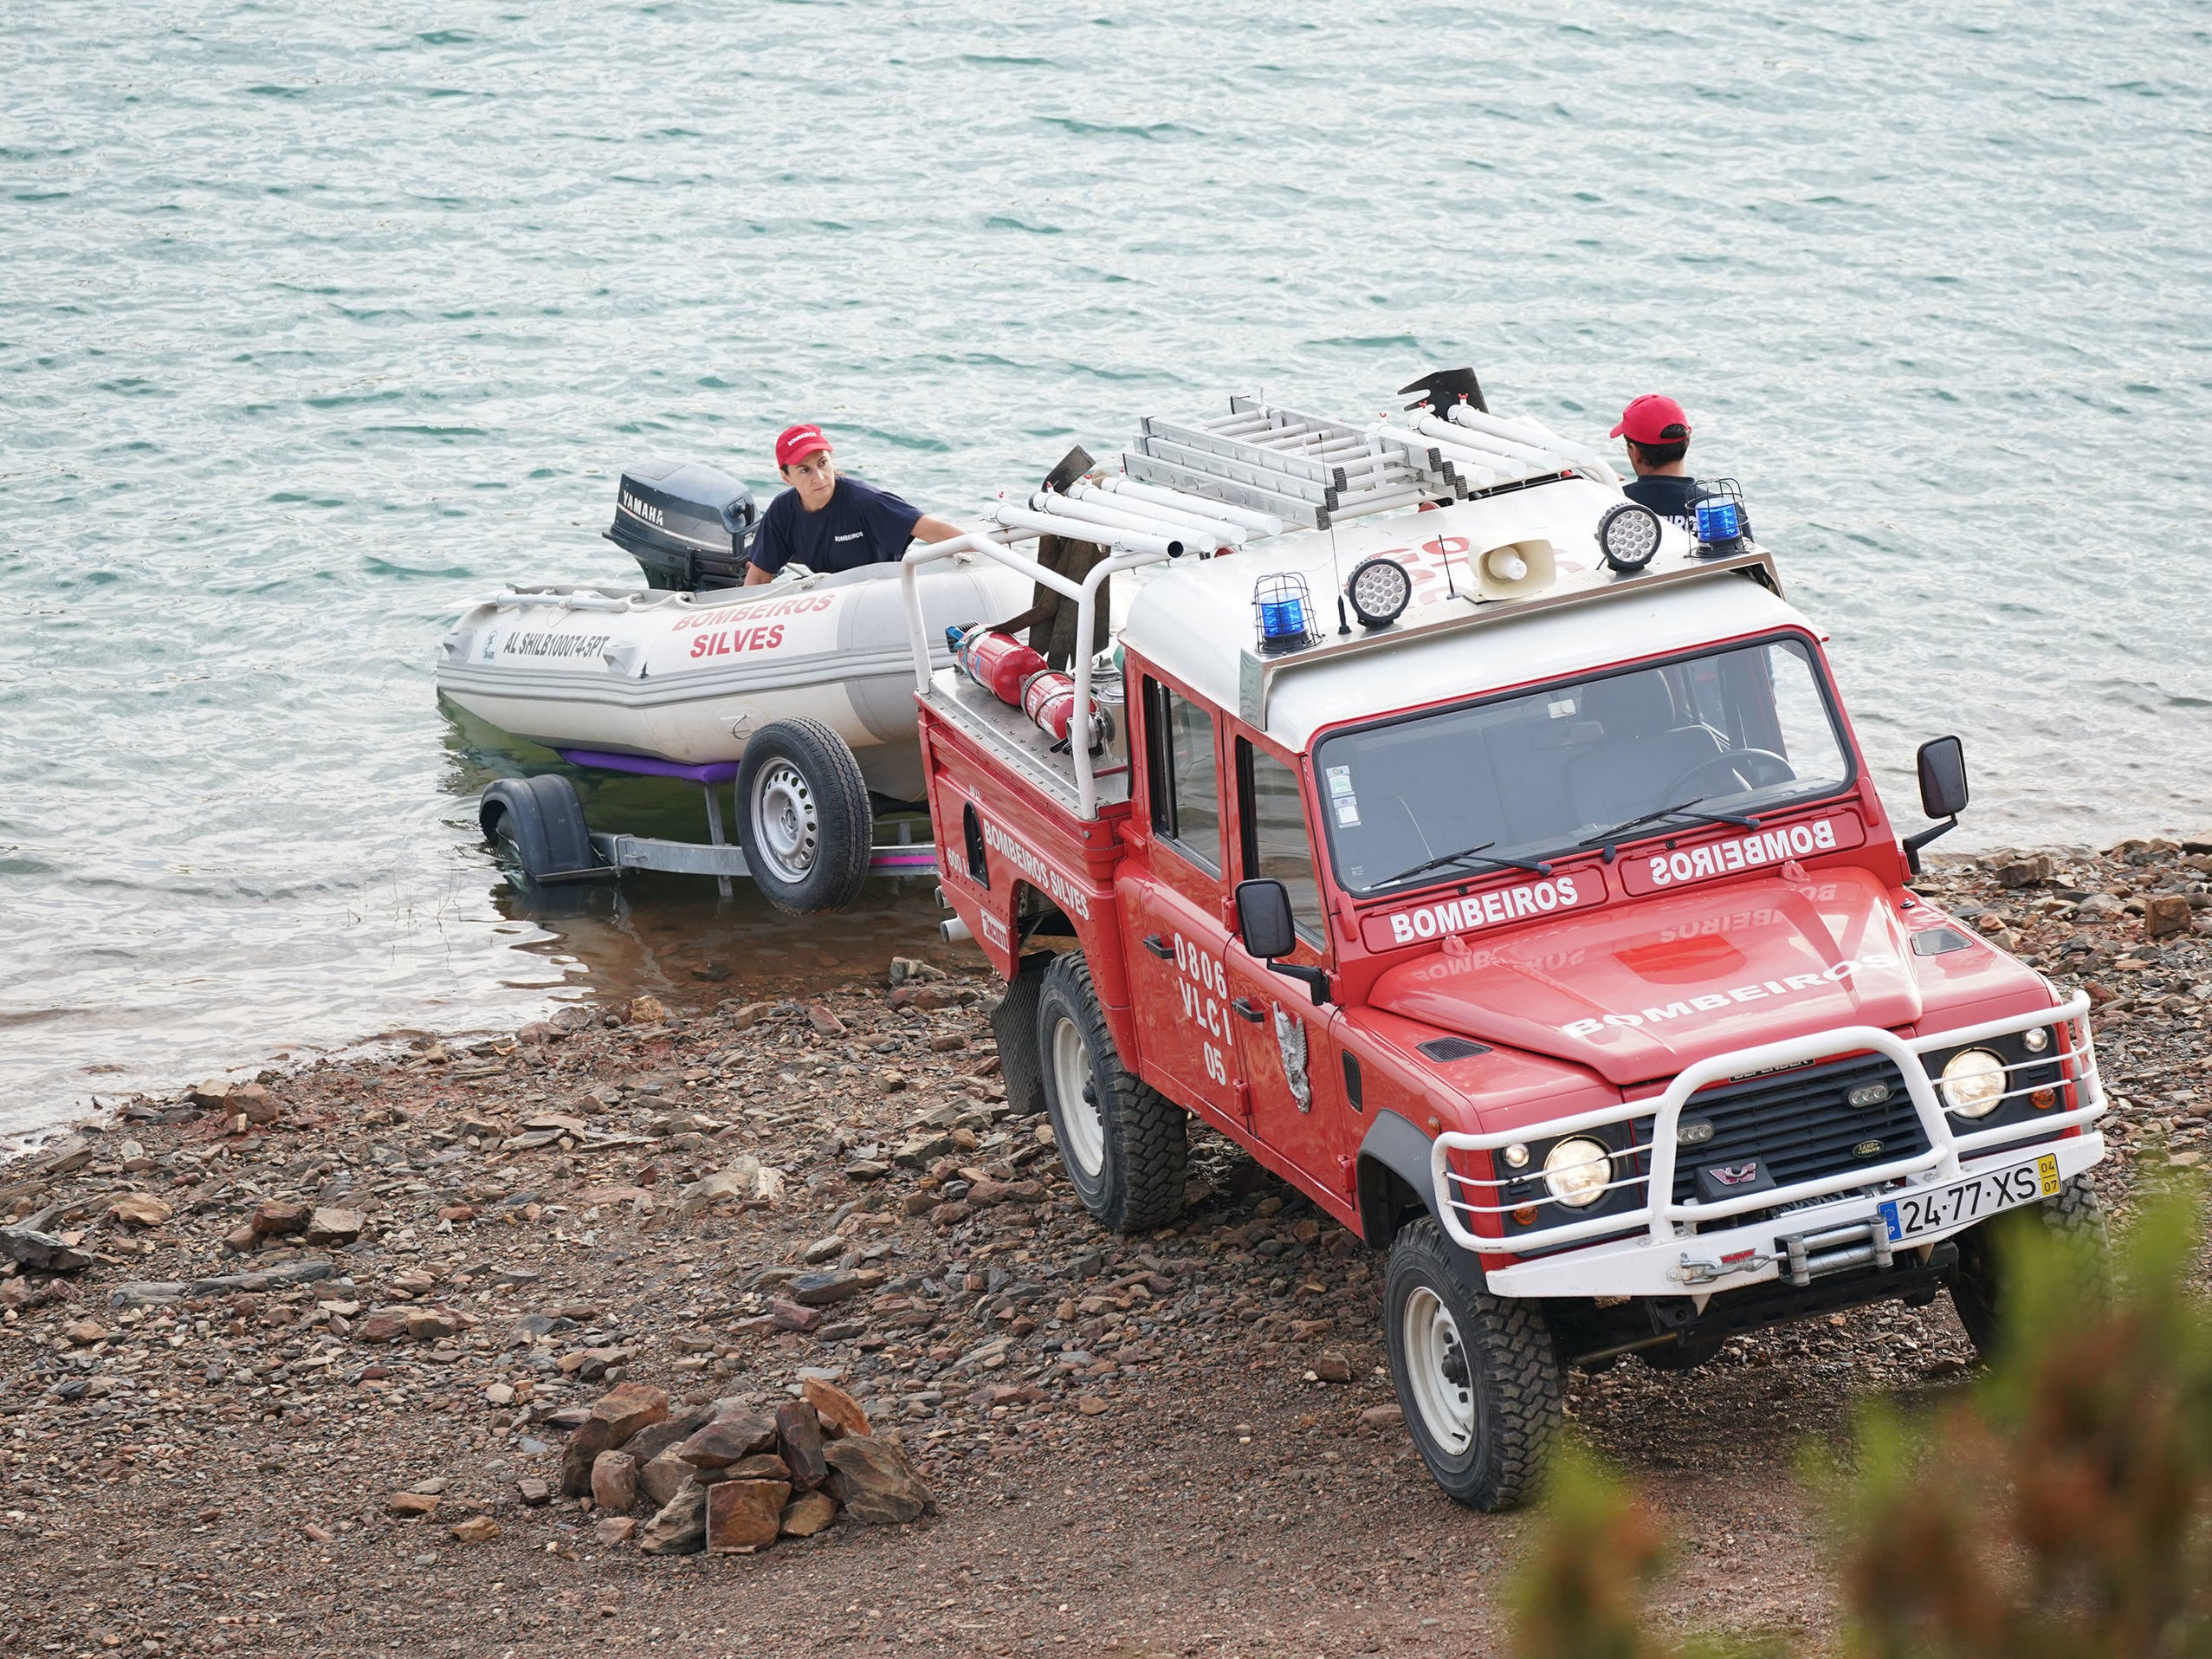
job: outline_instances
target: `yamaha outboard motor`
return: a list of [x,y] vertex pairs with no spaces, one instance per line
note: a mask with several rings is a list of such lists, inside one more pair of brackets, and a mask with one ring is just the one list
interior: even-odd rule
[[745,582],[747,554],[758,525],[759,511],[746,484],[711,466],[695,463],[650,462],[625,470],[621,476],[615,518],[605,535],[636,558],[650,588],[695,592],[741,586]]

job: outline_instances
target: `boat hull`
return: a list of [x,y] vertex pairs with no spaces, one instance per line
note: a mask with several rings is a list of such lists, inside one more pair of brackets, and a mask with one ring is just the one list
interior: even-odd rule
[[[851,746],[871,790],[896,800],[919,800],[923,775],[915,736],[914,664],[896,566],[883,566],[757,587],[697,593],[553,587],[514,590],[474,605],[441,642],[436,674],[440,692],[459,708],[513,736],[552,748],[592,749],[697,765],[740,760],[752,735],[775,721],[805,716],[827,724]],[[950,664],[945,627],[1009,619],[1030,603],[1029,585],[1003,568],[978,562],[922,578],[917,584],[936,668]]]

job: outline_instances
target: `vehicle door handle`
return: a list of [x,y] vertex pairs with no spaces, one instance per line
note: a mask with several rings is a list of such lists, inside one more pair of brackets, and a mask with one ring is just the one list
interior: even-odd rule
[[1254,1023],[1262,1023],[1267,1017],[1264,1012],[1253,1005],[1246,997],[1240,996],[1232,1000],[1231,1006],[1235,1012],[1246,1021]]
[[1174,957],[1174,953],[1172,948],[1161,935],[1155,933],[1146,936],[1142,942],[1145,949],[1160,959],[1169,960]]

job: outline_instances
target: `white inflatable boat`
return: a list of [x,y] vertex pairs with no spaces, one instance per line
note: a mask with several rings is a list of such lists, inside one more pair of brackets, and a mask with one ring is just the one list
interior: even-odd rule
[[[896,566],[880,566],[754,586],[691,593],[553,586],[514,589],[472,606],[440,644],[437,686],[454,704],[508,733],[559,750],[653,759],[693,768],[741,761],[751,736],[776,721],[810,718],[833,730],[851,750],[870,792],[896,801],[917,800],[923,787],[914,707],[915,664]],[[958,565],[917,585],[930,637],[941,643],[946,628],[1014,616],[1030,602],[1030,586],[1003,567],[980,561]]]

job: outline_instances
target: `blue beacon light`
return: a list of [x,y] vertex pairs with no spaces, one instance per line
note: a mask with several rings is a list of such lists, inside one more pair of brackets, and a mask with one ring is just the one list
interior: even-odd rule
[[1694,502],[1697,552],[1707,555],[1733,554],[1741,548],[1746,538],[1743,497],[1740,487],[1734,479],[1722,479],[1707,488]]
[[1310,638],[1312,610],[1310,591],[1303,579],[1291,574],[1261,577],[1254,586],[1253,603],[1260,647],[1264,651],[1275,652],[1305,645]]

